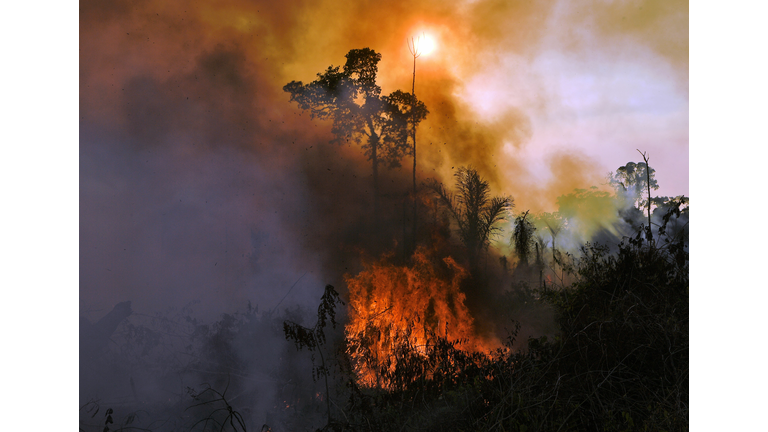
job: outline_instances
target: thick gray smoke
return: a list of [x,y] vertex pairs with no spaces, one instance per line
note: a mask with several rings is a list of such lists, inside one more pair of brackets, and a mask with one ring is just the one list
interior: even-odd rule
[[[295,400],[309,402],[315,397],[310,353],[298,353],[284,338],[280,324],[286,318],[311,327],[315,307],[326,283],[342,288],[342,275],[355,271],[362,249],[374,255],[396,245],[402,228],[402,192],[407,189],[407,175],[382,175],[382,220],[391,222],[375,226],[370,216],[370,176],[367,163],[350,146],[328,146],[328,133],[294,112],[268,112],[259,96],[275,90],[259,86],[259,79],[248,72],[241,50],[217,46],[194,57],[192,69],[165,77],[140,76],[124,81],[115,111],[118,116],[105,122],[104,112],[94,112],[93,101],[84,99],[81,107],[80,208],[80,400],[82,425],[96,428],[98,422],[87,418],[97,409],[113,409],[123,422],[140,409],[148,410],[152,419],[163,417],[170,427],[189,427],[189,418],[203,418],[218,407],[212,402],[187,413],[183,408],[227,389],[228,401],[248,410],[248,425],[283,421]],[[113,310],[115,304],[131,306]]]

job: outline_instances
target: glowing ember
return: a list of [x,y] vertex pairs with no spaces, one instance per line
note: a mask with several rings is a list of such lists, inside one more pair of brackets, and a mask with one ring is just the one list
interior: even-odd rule
[[386,375],[395,369],[399,350],[406,346],[417,355],[423,355],[429,343],[439,336],[451,341],[462,341],[461,348],[465,350],[486,351],[494,348],[474,334],[473,321],[464,303],[466,295],[460,291],[460,282],[468,276],[468,272],[448,256],[441,260],[425,248],[419,248],[414,254],[412,267],[396,266],[382,261],[366,265],[366,269],[355,277],[347,276],[346,280],[349,290],[349,322],[345,328],[348,344],[348,351],[360,384],[367,386],[388,387]]

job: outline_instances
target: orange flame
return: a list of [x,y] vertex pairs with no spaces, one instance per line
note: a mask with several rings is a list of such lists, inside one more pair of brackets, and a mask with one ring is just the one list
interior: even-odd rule
[[388,387],[384,374],[396,368],[395,351],[398,346],[409,345],[417,354],[424,355],[428,344],[437,336],[453,341],[461,341],[463,350],[488,351],[496,347],[474,334],[473,319],[465,305],[465,295],[460,288],[461,282],[468,276],[468,272],[450,257],[440,259],[427,249],[421,246],[414,254],[411,266],[398,266],[387,263],[385,259],[365,265],[365,270],[355,276],[345,276],[349,291],[349,321],[345,328],[347,348],[360,384],[365,386]]

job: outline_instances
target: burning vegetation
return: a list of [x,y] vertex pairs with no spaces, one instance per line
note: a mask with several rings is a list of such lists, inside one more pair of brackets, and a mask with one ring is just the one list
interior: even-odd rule
[[[462,292],[461,285],[469,273],[451,257],[439,258],[425,247],[419,247],[413,255],[411,265],[395,265],[387,262],[386,258],[379,261],[366,264],[364,270],[355,276],[347,276],[345,280],[349,291],[349,318],[345,330],[347,351],[359,384],[364,386],[391,389],[398,381],[398,367],[402,368],[402,356],[411,354],[425,356],[438,337],[460,345],[465,350],[487,352],[497,347],[497,343],[486,341],[476,336],[472,318],[465,304],[466,295]],[[430,377],[434,370],[425,370],[421,373]]]
[[[329,67],[308,85],[294,80],[282,88],[301,111],[330,124],[333,145],[358,144],[371,169],[370,188],[354,188],[342,199],[335,190],[312,191],[360,205],[347,212],[363,221],[354,226],[376,229],[370,236],[335,226],[328,238],[342,244],[334,261],[345,268],[342,286],[326,284],[317,310],[304,308],[260,310],[249,305],[245,312],[223,315],[213,324],[202,323],[190,311],[154,316],[137,314],[127,302],[95,324],[83,319],[81,329],[81,391],[90,396],[81,406],[81,431],[114,429],[218,431],[275,430],[373,431],[406,430],[687,430],[688,414],[688,197],[651,197],[651,189],[658,187],[648,160],[622,165],[602,188],[578,189],[558,197],[556,213],[514,210],[522,205],[508,195],[494,195],[483,172],[471,166],[457,166],[449,186],[434,178],[423,178],[418,189],[414,167],[413,187],[393,173],[389,178],[379,168],[398,168],[405,157],[415,157],[415,129],[430,113],[413,92],[395,91],[384,97],[376,79],[381,55],[368,48],[348,51],[344,67]],[[115,377],[117,398],[104,401],[95,397],[105,377]],[[104,421],[94,420],[102,407],[106,408]],[[150,389],[163,396],[148,401]],[[365,251],[352,257],[348,250]]]

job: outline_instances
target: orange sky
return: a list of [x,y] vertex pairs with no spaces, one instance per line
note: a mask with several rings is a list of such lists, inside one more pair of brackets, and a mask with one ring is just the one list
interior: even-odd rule
[[189,3],[184,1],[91,3],[83,1],[81,17],[81,111],[88,116],[104,116],[104,122],[125,122],[121,90],[127,80],[145,75],[171,86],[184,74],[193,73],[202,56],[217,50],[236,54],[238,71],[256,94],[249,103],[264,116],[293,124],[294,109],[280,87],[293,79],[307,81],[330,65],[341,65],[348,49],[369,47],[381,53],[379,80],[385,94],[397,89],[411,89],[412,63],[405,39],[425,32],[436,41],[436,51],[417,60],[417,93],[432,112],[419,130],[420,174],[448,177],[453,166],[472,164],[492,181],[496,191],[514,195],[520,206],[552,211],[556,197],[577,187],[600,186],[606,174],[629,161],[640,161],[636,148],[649,153],[664,195],[688,194],[688,2],[658,1],[559,1],[369,2],[323,1],[251,2],[229,0]]
[[[417,59],[416,93],[431,112],[418,131],[418,177],[452,183],[451,173],[461,165],[472,165],[491,183],[493,193],[513,196],[517,211],[555,211],[559,195],[603,184],[608,172],[639,158],[638,148],[649,153],[663,195],[688,195],[688,3],[665,1],[385,1],[291,0],[281,1],[84,0],[79,4],[80,270],[81,310],[96,310],[132,298],[137,309],[201,298],[210,310],[224,310],[254,299],[275,305],[285,290],[263,287],[288,287],[308,272],[292,296],[314,298],[313,287],[343,283],[341,276],[352,268],[353,245],[377,244],[371,255],[396,248],[392,242],[402,237],[400,203],[388,207],[386,239],[368,240],[364,200],[370,198],[371,167],[359,147],[330,145],[330,127],[302,113],[281,88],[292,80],[308,82],[331,65],[342,65],[349,49],[369,47],[382,54],[378,78],[384,94],[411,88],[413,62],[406,39],[426,33],[437,43],[434,52]],[[383,195],[399,196],[410,187],[410,159],[406,157],[403,170],[380,170]]]

